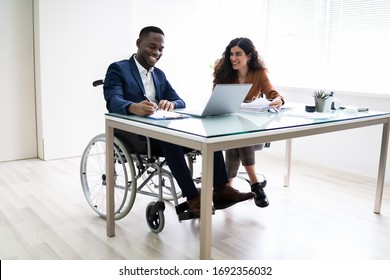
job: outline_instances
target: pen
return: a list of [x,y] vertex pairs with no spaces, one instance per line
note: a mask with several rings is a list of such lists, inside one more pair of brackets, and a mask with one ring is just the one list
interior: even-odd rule
[[[145,96],[146,100],[152,103],[155,103],[153,102],[151,101],[149,97],[145,94],[144,93],[144,98]],[[155,104],[154,105],[154,109],[157,111],[158,110],[158,106]]]
[[144,97],[145,97],[147,101],[152,102],[148,96],[147,97],[146,93],[144,93]]

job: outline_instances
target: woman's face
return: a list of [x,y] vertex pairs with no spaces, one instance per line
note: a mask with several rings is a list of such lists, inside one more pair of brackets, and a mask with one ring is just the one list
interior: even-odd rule
[[230,55],[230,59],[233,69],[236,70],[242,69],[243,67],[247,67],[247,64],[251,57],[251,54],[246,55],[244,51],[239,47],[237,46],[235,46],[231,48]]

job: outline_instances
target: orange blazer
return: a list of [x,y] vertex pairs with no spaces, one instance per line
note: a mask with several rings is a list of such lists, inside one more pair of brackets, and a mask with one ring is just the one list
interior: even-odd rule
[[[260,94],[263,93],[265,98],[270,99],[274,99],[277,97],[283,98],[282,99],[284,103],[284,98],[277,92],[269,80],[268,76],[265,70],[250,70],[247,74],[246,78],[245,83],[252,83],[253,85],[249,92],[248,93],[245,99],[246,100],[250,101],[256,98],[260,97]],[[238,84],[238,79],[236,81]]]

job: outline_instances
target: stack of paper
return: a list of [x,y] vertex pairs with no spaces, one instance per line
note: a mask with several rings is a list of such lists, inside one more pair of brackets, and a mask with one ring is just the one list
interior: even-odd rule
[[240,109],[255,111],[267,111],[269,108],[269,104],[272,102],[264,98],[259,98],[249,103],[242,103]]

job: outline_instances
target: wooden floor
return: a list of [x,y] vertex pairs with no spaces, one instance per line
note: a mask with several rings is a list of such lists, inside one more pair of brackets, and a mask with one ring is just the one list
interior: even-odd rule
[[[268,184],[266,190],[271,205],[263,209],[256,207],[253,201],[243,202],[225,210],[219,211],[213,216],[212,255],[214,259],[316,260],[353,260],[390,259],[390,185],[385,186],[381,214],[373,214],[376,184],[374,180],[353,174],[346,174],[336,170],[324,169],[298,162],[293,162],[291,186],[287,188],[283,187],[283,159],[263,152],[258,154],[257,168],[267,176]],[[125,218],[116,222],[116,237],[106,237],[106,223],[93,212],[84,198],[79,179],[79,157],[61,160],[43,161],[35,159],[0,163],[0,259],[65,259],[69,260],[86,259],[168,259],[197,259],[199,255],[199,220],[178,222],[173,205],[167,203],[165,213],[166,226],[160,234],[150,232],[145,220],[145,207],[153,198],[139,194],[132,210]],[[248,190],[248,184],[238,179],[235,186],[243,190]]]

